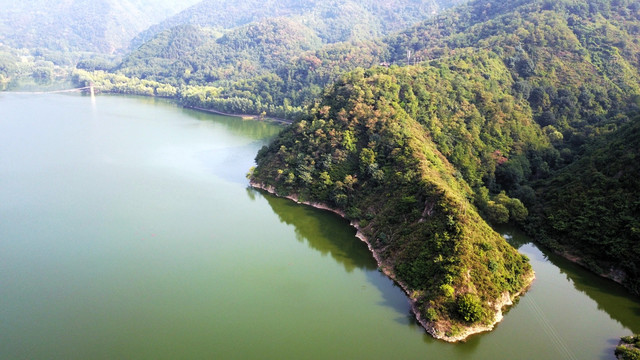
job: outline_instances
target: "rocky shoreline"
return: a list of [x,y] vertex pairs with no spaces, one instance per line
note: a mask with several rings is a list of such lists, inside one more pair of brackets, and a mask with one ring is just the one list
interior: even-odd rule
[[[438,329],[437,323],[427,321],[422,317],[418,308],[417,301],[411,297],[411,292],[407,285],[398,279],[390,266],[384,263],[363,232],[358,222],[352,220],[349,224],[357,230],[356,237],[367,244],[370,251],[377,263],[379,269],[396,284],[401,287],[407,296],[413,313],[417,320],[426,331],[428,333],[435,338],[449,342],[454,342],[463,341],[472,335],[493,330],[496,325],[504,318],[502,309],[513,304],[513,300],[527,290],[535,278],[533,270],[527,280],[527,284],[522,291],[512,295],[507,292],[503,293],[501,297],[492,307],[496,310],[496,314],[492,323],[488,325],[478,325],[466,327],[462,332],[453,336],[447,336],[444,331]],[[273,195],[289,199],[297,203],[307,205],[319,209],[330,211],[344,218],[347,218],[344,212],[330,207],[325,204],[305,201],[300,201],[296,195],[281,196],[276,192],[274,188],[254,181],[250,181],[250,185],[254,188],[263,190]]]

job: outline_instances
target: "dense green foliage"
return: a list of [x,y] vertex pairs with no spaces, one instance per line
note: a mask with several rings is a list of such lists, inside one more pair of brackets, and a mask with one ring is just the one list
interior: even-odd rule
[[187,25],[173,28],[162,33],[129,55],[119,68],[124,75],[151,80],[159,80],[173,85],[188,84],[200,84],[230,80],[236,80],[264,74],[306,50],[319,47],[320,41],[312,30],[302,25],[284,18],[265,20],[232,30],[221,35],[209,29],[199,28]]
[[[637,35],[640,28],[639,7],[635,1],[565,1],[473,2],[457,9],[454,14],[447,14],[389,39],[395,61],[404,61],[406,51],[411,51],[413,58],[428,59],[434,57],[450,56],[467,48],[487,48],[500,55],[511,70],[515,81],[513,93],[527,99],[533,111],[534,118],[543,127],[548,127],[549,137],[559,143],[566,142],[578,144],[598,129],[606,120],[633,109],[637,104],[629,104],[629,99],[636,99],[638,92],[640,43]],[[449,35],[442,37],[443,31]]]
[[131,39],[138,33],[155,23],[197,1],[195,0],[78,0],[60,1],[38,0],[0,0],[0,42],[15,48],[41,48],[60,51],[93,51],[105,53],[111,53],[119,49],[127,48]]
[[[545,244],[561,251],[567,251],[581,258],[581,262],[597,272],[624,281],[625,285],[635,292],[640,292],[640,217],[640,199],[637,194],[640,189],[640,117],[635,117],[617,130],[605,135],[586,145],[578,160],[560,171],[552,177],[537,184],[540,201],[535,213],[537,215],[531,226],[540,241]],[[621,269],[627,276],[616,274]]]
[[426,80],[440,69],[434,68],[379,68],[371,71],[356,70],[337,82],[314,108],[311,117],[295,123],[281,134],[274,143],[260,151],[257,157],[258,166],[252,173],[252,180],[274,188],[280,195],[295,194],[301,199],[326,203],[345,211],[348,217],[359,222],[372,245],[382,256],[384,265],[409,287],[425,318],[438,320],[436,327],[438,331],[452,335],[458,324],[491,322],[496,310],[490,306],[506,292],[513,294],[522,290],[531,271],[529,264],[480,218],[470,200],[473,196],[472,190],[436,147],[419,115],[411,111],[415,105],[405,99],[411,88],[422,89],[417,95],[438,99],[443,95],[430,88]]
[[631,336],[622,337],[621,340],[620,345],[616,347],[615,352],[617,359],[624,360],[640,360],[640,335],[635,335]]
[[296,118],[321,95],[323,87],[332,82],[341,74],[359,67],[372,67],[386,57],[382,43],[371,39],[405,27],[430,16],[441,8],[449,7],[461,1],[455,0],[418,2],[403,0],[380,3],[376,1],[294,1],[266,2],[245,1],[241,3],[215,0],[202,2],[140,35],[149,40],[128,56],[118,69],[119,73],[129,77],[162,82],[177,87],[183,85],[216,86],[224,89],[213,97],[209,92],[182,99],[184,105],[227,112],[238,112],[279,117]]
[[458,298],[457,302],[458,312],[461,317],[466,321],[472,323],[476,322],[480,320],[485,316],[483,308],[478,298],[468,292]]
[[84,87],[91,85],[95,86],[96,92],[113,93],[148,96],[154,96],[172,98],[179,96],[179,89],[170,85],[149,80],[142,80],[135,78],[127,78],[126,76],[107,73],[103,71],[95,71],[75,70],[72,75],[73,82],[78,86]]
[[71,62],[84,58],[86,55],[77,53],[61,54],[57,52],[52,52],[40,50],[14,49],[4,45],[0,45],[0,90],[20,88],[27,88],[31,85],[36,88],[45,88],[49,86],[56,86],[56,83],[63,82],[68,83]]
[[[638,173],[635,157],[639,149],[635,139],[638,119],[632,118],[640,104],[640,5],[635,1],[580,1],[523,1],[509,2],[473,1],[441,16],[387,39],[392,62],[405,63],[436,58],[446,63],[470,51],[474,53],[488,51],[499,56],[510,72],[510,95],[521,99],[532,129],[539,128],[551,147],[537,145],[531,136],[522,143],[531,149],[518,153],[495,153],[500,159],[493,174],[482,178],[484,188],[475,186],[473,173],[465,172],[459,161],[447,155],[476,190],[476,203],[487,219],[499,224],[509,217],[520,222],[528,216],[521,204],[532,210],[527,230],[538,240],[559,251],[579,257],[581,263],[598,272],[624,282],[634,293],[640,291],[640,265],[637,214]],[[441,140],[433,136],[440,150],[448,155]],[[479,134],[493,139],[499,131]],[[473,60],[468,66],[475,68],[481,64]]]
[[[219,96],[224,99],[242,98],[250,104],[248,111],[257,114],[270,111],[264,105],[303,107],[310,105],[321,93],[322,88],[336,79],[340,74],[359,66],[367,68],[384,62],[403,64],[450,56],[456,53],[487,48],[500,56],[515,80],[511,92],[529,101],[535,118],[545,129],[550,139],[559,144],[578,144],[595,131],[603,121],[627,110],[628,89],[637,92],[637,45],[634,36],[638,24],[637,11],[631,1],[619,1],[602,15],[598,1],[592,0],[588,6],[580,2],[568,0],[550,3],[543,1],[500,2],[476,1],[441,15],[416,27],[380,41],[369,41],[325,46],[316,50],[302,51],[318,47],[310,33],[324,39],[308,20],[302,26],[293,13],[283,12],[289,16],[285,30],[256,25],[257,35],[248,36],[246,31],[231,30],[235,44],[243,44],[239,53],[229,52],[224,45],[210,47],[214,43],[220,43],[219,32],[200,28],[174,29],[162,34],[133,54],[123,65],[128,75],[165,82],[223,86],[226,91]],[[280,45],[267,51],[260,44],[261,39],[278,39]],[[168,47],[186,49],[178,60],[167,55]],[[224,56],[202,54],[204,49],[222,51]],[[287,33],[304,35],[290,39]],[[202,43],[194,44],[194,37],[199,37]],[[272,51],[279,55],[271,62]],[[193,21],[198,24],[212,24],[205,21]],[[398,15],[411,12],[397,10]],[[407,17],[403,24],[415,18]],[[270,83],[266,92],[264,82]],[[241,65],[229,67],[229,63]]]

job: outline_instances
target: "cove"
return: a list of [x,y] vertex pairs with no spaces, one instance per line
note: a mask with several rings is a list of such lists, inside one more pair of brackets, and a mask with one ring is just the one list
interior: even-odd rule
[[89,97],[73,95],[25,95],[0,92],[0,358],[59,359],[103,358],[342,359],[613,359],[613,349],[620,336],[640,331],[640,302],[613,283],[600,278],[563,259],[540,250],[525,237],[509,228],[501,230],[511,243],[530,258],[538,279],[493,332],[472,337],[464,344],[450,344],[432,339],[413,321],[405,294],[377,270],[374,259],[346,221],[335,215],[250,189],[245,176],[257,151],[282,129],[279,125],[214,115],[180,108],[169,102],[146,98],[99,96],[93,103]]

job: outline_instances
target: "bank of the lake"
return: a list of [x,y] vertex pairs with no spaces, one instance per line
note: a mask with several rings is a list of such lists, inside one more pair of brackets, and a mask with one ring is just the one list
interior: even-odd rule
[[19,95],[0,92],[0,264],[2,303],[0,310],[0,359],[168,358],[283,359],[291,358],[412,359],[611,359],[619,337],[640,332],[640,301],[622,288],[530,243],[529,239],[510,229],[500,230],[514,247],[529,258],[538,279],[491,332],[469,337],[466,342],[452,344],[431,338],[414,318],[407,295],[378,269],[377,263],[349,223],[336,215],[251,189],[245,176],[258,150],[283,128],[270,122],[247,121],[186,109],[168,101],[141,97],[97,96],[93,103],[89,97],[76,95]]

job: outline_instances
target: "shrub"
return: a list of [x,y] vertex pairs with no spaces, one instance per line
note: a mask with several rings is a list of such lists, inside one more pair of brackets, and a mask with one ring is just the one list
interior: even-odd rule
[[620,345],[615,348],[615,354],[618,359],[625,360],[640,360],[640,350],[639,346],[640,342],[640,335],[630,336],[622,337]]
[[503,205],[497,203],[493,201],[489,201],[487,205],[486,213],[489,221],[494,224],[501,224],[509,222],[509,210]]
[[454,289],[451,285],[445,284],[444,284],[440,286],[440,289],[445,297],[449,298],[453,296],[454,294]]
[[615,354],[618,359],[625,360],[640,360],[640,351],[636,348],[631,348],[624,346],[618,346],[615,350]]
[[426,311],[426,319],[433,322],[438,320],[438,315],[435,309],[433,308],[428,308]]
[[459,314],[466,322],[473,323],[477,322],[483,319],[484,315],[484,311],[478,297],[472,294],[468,293],[459,297],[457,303],[457,309]]

